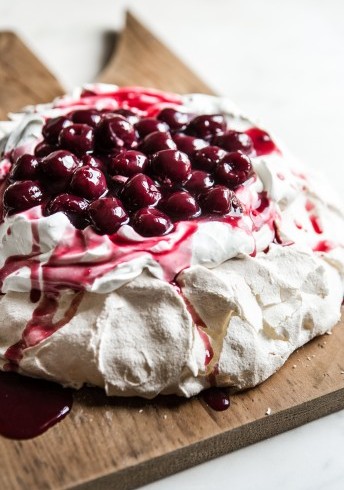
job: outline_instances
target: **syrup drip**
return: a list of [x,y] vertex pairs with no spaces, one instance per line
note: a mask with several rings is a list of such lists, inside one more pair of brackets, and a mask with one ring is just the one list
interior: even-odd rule
[[27,439],[38,436],[63,419],[71,410],[73,401],[72,390],[66,389],[57,384],[51,382],[29,378],[13,373],[4,373],[0,372],[0,434],[5,437],[15,439]]
[[230,406],[230,400],[228,394],[225,390],[220,388],[212,387],[202,392],[202,397],[203,399],[209,407],[216,411],[222,411],[227,410]]

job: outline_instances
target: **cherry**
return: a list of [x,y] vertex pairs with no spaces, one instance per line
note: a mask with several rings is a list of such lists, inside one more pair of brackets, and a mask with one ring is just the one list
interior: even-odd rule
[[62,190],[67,186],[75,170],[80,164],[80,163],[76,156],[69,152],[64,150],[58,150],[42,158],[39,167],[42,173],[47,178],[47,183],[52,189],[57,191]]
[[241,151],[248,154],[252,152],[253,148],[253,144],[252,140],[248,134],[238,131],[230,130],[222,135],[217,135],[213,140],[213,144],[220,146],[226,150],[231,152],[236,151]]
[[207,213],[225,215],[232,211],[241,211],[241,207],[239,202],[234,192],[224,186],[220,185],[217,185],[203,192],[200,197],[200,203],[203,211]]
[[171,221],[169,217],[162,212],[154,208],[143,208],[136,212],[132,219],[132,225],[136,232],[145,237],[157,236],[161,236],[167,234],[172,230],[173,226]]
[[102,120],[97,127],[95,135],[96,137],[96,146],[102,151],[110,151],[114,149],[131,148],[137,147],[136,134],[134,128],[123,116],[119,115],[108,114],[104,116]]
[[62,129],[72,125],[72,121],[68,117],[64,116],[59,116],[54,118],[49,119],[45,124],[42,129],[42,133],[45,140],[49,143],[53,145],[57,143],[59,135]]
[[3,201],[5,208],[9,210],[22,211],[41,204],[44,198],[44,192],[39,181],[26,180],[22,181],[16,182],[8,186],[4,193]]
[[252,128],[246,131],[246,133],[251,139],[257,156],[269,154],[277,149],[275,144],[268,133],[258,128]]
[[202,170],[209,172],[213,171],[216,167],[222,158],[225,156],[226,152],[222,149],[216,146],[208,146],[196,151],[192,156],[192,162],[195,167]]
[[74,124],[68,127],[61,130],[59,137],[59,143],[61,147],[70,151],[74,153],[79,156],[81,156],[85,153],[93,151],[94,145],[94,131],[92,127],[88,125],[84,124]]
[[200,170],[195,170],[191,172],[191,176],[187,182],[186,181],[185,188],[191,193],[196,195],[200,193],[213,186],[214,180],[210,174]]
[[111,160],[108,165],[108,171],[110,175],[121,175],[129,177],[139,173],[143,173],[148,162],[148,158],[142,153],[138,151],[132,150],[128,150],[128,151],[120,153]]
[[135,124],[135,128],[137,131],[140,137],[143,138],[149,134],[150,134],[154,132],[167,132],[169,131],[169,127],[165,122],[157,120],[158,119],[152,118],[144,118],[139,121]]
[[84,166],[79,168],[75,171],[71,181],[71,189],[78,195],[90,200],[96,199],[103,195],[107,190],[107,184],[105,176],[102,171],[96,168],[89,166]]
[[200,213],[200,208],[195,200],[188,192],[184,191],[175,192],[166,198],[160,201],[159,206],[170,216],[174,219],[188,219],[197,217]]
[[113,234],[124,224],[129,223],[129,218],[120,200],[112,197],[98,199],[89,205],[88,211],[91,221],[95,229],[102,234]]
[[126,205],[131,209],[136,209],[149,206],[153,206],[160,200],[161,196],[160,192],[154,184],[153,180],[144,174],[140,173],[141,174],[137,174],[128,180],[124,185],[121,191],[120,196]]
[[177,149],[177,147],[171,136],[169,132],[163,132],[157,131],[147,135],[143,140],[139,148],[143,153],[148,154],[152,154],[162,150],[169,149]]
[[106,171],[106,167],[104,163],[101,159],[94,156],[90,154],[87,154],[82,157],[82,162],[83,166],[90,166],[94,168],[97,168],[103,172]]
[[208,144],[205,140],[191,136],[189,136],[182,134],[174,134],[173,139],[176,144],[178,149],[183,152],[190,156],[196,151],[208,146]]
[[215,171],[215,176],[218,181],[226,185],[231,188],[234,188],[244,183],[253,173],[252,166],[250,159],[248,156],[240,152],[232,152],[226,154],[222,159]]
[[102,116],[101,112],[95,109],[81,109],[83,110],[78,110],[74,111],[71,115],[71,118],[74,123],[83,124],[93,127],[97,126],[100,121]]
[[63,193],[56,197],[48,203],[45,212],[49,215],[61,212],[65,214],[76,228],[81,229],[85,228],[88,223],[86,212],[87,208],[89,204],[86,200],[78,196],[66,193]]
[[123,116],[130,124],[135,125],[139,120],[139,116],[132,111],[127,109],[121,108],[114,111],[112,112],[115,114],[117,114]]
[[44,157],[49,155],[53,152],[57,150],[57,147],[44,142],[43,140],[42,142],[38,143],[34,150],[35,156],[40,157]]
[[154,155],[153,155],[151,163],[151,170],[154,176],[163,184],[181,184],[187,180],[191,173],[191,164],[187,155],[181,151],[169,149],[160,151]]
[[186,130],[187,133],[204,139],[210,139],[216,135],[221,134],[226,130],[227,125],[226,120],[224,116],[220,114],[214,115],[202,115],[198,116],[191,120]]
[[172,108],[165,108],[160,111],[157,117],[160,121],[165,122],[169,126],[171,130],[176,130],[180,131],[186,128],[186,127],[189,122],[192,115],[188,114],[189,113],[182,112]]
[[38,168],[40,160],[36,157],[28,154],[23,154],[25,155],[20,156],[16,162],[11,168],[10,177],[11,180],[34,180],[38,177],[39,171],[38,173]]

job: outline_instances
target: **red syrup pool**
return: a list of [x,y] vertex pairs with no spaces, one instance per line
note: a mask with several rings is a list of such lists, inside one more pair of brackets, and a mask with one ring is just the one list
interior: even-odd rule
[[59,385],[51,382],[25,377],[15,373],[7,372],[0,372],[0,435],[13,439],[27,439],[35,437],[41,434],[62,420],[71,410],[73,402],[73,397],[72,390],[63,388]]
[[203,399],[209,407],[216,411],[222,411],[227,410],[230,406],[230,400],[227,392],[223,389],[215,387],[212,387],[202,392],[202,397]]

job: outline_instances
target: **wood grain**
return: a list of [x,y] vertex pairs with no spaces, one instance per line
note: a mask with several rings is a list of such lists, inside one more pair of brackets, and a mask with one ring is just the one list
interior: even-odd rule
[[181,93],[200,92],[212,94],[211,89],[199,78],[164,45],[144,26],[129,12],[126,21],[126,27],[119,39],[114,52],[107,65],[98,77],[98,81],[106,83],[114,83],[120,85],[137,85],[147,87],[154,87],[159,89]]
[[16,111],[29,104],[48,102],[65,91],[53,75],[25,45],[14,32],[0,32],[0,120],[6,119],[8,113]]
[[[294,353],[283,368],[271,378],[257,388],[232,396],[230,409],[225,412],[214,412],[198,397],[188,400],[171,397],[161,397],[155,400],[107,398],[100,389],[84,389],[77,393],[72,414],[40,437],[26,441],[12,441],[0,437],[0,455],[1,459],[0,488],[5,490],[48,489],[131,489],[186,468],[295,427],[335,411],[344,407],[344,321],[335,328],[333,335],[326,335],[316,339]],[[127,28],[120,43],[117,62],[115,56],[100,78],[112,83],[154,85],[164,89],[186,92],[192,90],[209,91],[189,70],[172,55],[173,63],[164,65],[165,74],[157,77],[167,50],[130,15]],[[60,86],[52,79],[50,88],[46,87],[46,94],[58,91]],[[35,84],[38,72],[26,79],[26,85]],[[7,108],[19,104],[13,91],[12,105],[7,99]],[[140,57],[133,39],[141,40]],[[31,90],[32,99],[24,102],[36,102],[36,92]],[[266,415],[267,408],[271,408],[271,416]],[[149,65],[139,63],[143,58]],[[22,53],[21,43],[16,43]],[[176,76],[175,85],[171,82]],[[45,83],[50,84],[48,76]]]

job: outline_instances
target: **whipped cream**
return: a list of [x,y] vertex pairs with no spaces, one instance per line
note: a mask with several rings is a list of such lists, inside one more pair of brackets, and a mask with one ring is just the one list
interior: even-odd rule
[[[251,157],[257,178],[235,191],[246,209],[241,219],[189,222],[179,222],[171,234],[156,238],[142,238],[127,224],[114,237],[100,236],[90,227],[77,231],[62,212],[43,217],[41,206],[6,217],[0,227],[0,279],[3,295],[1,302],[0,368],[10,361],[18,361],[21,373],[57,380],[65,385],[79,387],[86,383],[104,387],[109,395],[136,395],[152,397],[160,393],[175,393],[186,396],[192,396],[216,380],[215,384],[243,389],[261,382],[278,369],[296,348],[333,327],[339,318],[343,291],[344,267],[344,219],[341,205],[316,177],[311,176],[280,143],[270,154]],[[12,121],[0,124],[1,147],[5,156],[0,164],[0,175],[5,178],[12,163],[6,157],[12,150],[17,157],[32,150],[42,138],[41,131],[46,118],[64,114],[78,108],[116,109],[120,107],[135,109],[142,115],[154,116],[165,106],[178,106],[179,110],[200,114],[224,113],[231,128],[243,131],[256,125],[225,98],[194,94],[183,96],[133,88],[129,99],[125,89],[99,84],[88,86],[50,104],[27,108],[23,113],[12,115]],[[41,300],[53,304],[51,322],[56,327],[43,330],[28,328],[37,314],[37,305],[29,300],[33,289],[43,292]],[[267,205],[259,212],[262,194],[267,196]],[[18,342],[23,344],[9,352]]]

